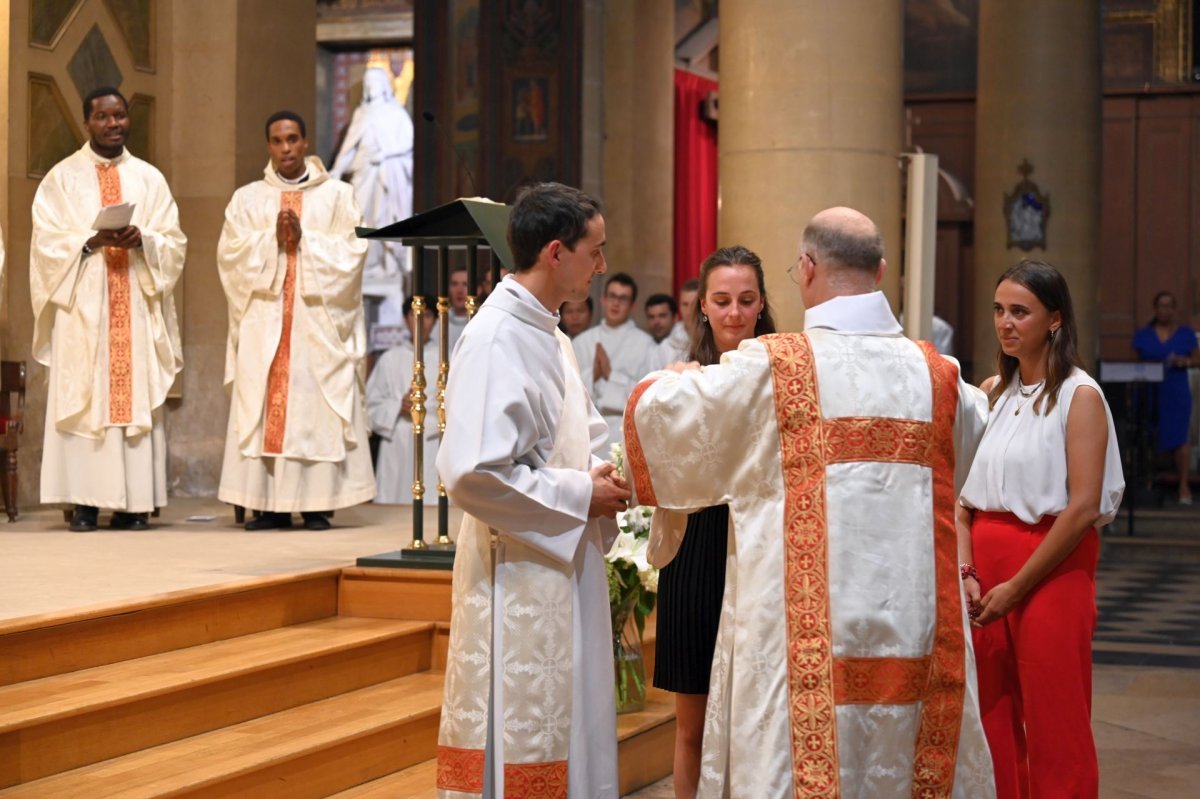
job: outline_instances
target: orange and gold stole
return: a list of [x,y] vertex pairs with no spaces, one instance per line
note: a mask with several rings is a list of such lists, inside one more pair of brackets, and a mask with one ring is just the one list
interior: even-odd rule
[[[108,295],[109,405],[109,422],[115,425],[132,423],[132,346],[129,275],[129,251],[123,248],[105,247],[104,252]],[[118,167],[114,164],[96,164],[103,207],[122,203],[122,193]]]
[[[263,454],[282,454],[286,424],[290,370],[290,341],[293,322],[293,312],[296,278],[298,242],[288,246],[286,273],[282,293],[282,323],[279,343],[268,373],[266,414],[264,428]],[[293,210],[299,218],[302,212],[303,194],[298,191],[288,191],[281,194],[281,210]]]

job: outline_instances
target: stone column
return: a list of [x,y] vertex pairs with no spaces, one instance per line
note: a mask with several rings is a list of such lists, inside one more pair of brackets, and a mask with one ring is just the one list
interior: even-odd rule
[[[674,4],[672,0],[612,0],[605,4],[603,140],[603,200],[606,225],[609,272],[627,271],[638,281],[639,291],[635,316],[639,317],[644,298],[655,292],[671,292],[672,280],[674,128],[673,118]],[[585,105],[585,144],[593,109]]]
[[898,156],[902,148],[902,9],[899,3],[845,0],[836,4],[782,0],[741,0],[722,5],[720,20],[721,46],[719,128],[721,203],[719,245],[745,244],[763,257],[775,319],[781,330],[800,330],[804,317],[798,290],[785,273],[797,257],[800,234],[807,219],[823,208],[844,204],[871,216],[883,232],[888,269],[884,286],[895,307],[899,292],[901,189]]
[[[975,277],[976,293],[975,378],[990,375],[997,344],[990,311],[999,274],[1026,256],[1054,263],[1068,280],[1080,335],[1079,352],[1090,368],[1095,363],[1096,341],[1099,218],[1101,106],[1100,15],[1094,4],[1067,0],[983,0],[980,4],[976,138]],[[1004,209],[1005,198],[1023,178],[1019,170],[1024,159],[1033,167],[1029,177],[1049,198],[1045,245],[1027,252],[1007,245],[1008,225]]]

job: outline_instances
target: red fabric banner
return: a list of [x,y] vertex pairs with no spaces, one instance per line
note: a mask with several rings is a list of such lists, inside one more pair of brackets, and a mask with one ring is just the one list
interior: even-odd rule
[[685,281],[698,277],[701,262],[716,248],[718,200],[718,153],[716,124],[701,118],[700,109],[707,95],[719,88],[716,82],[682,70],[675,70],[675,139],[673,257],[674,269],[673,287],[676,297]]

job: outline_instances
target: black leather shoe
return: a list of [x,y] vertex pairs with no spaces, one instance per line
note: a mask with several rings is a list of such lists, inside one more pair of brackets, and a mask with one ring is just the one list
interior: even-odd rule
[[148,513],[132,513],[120,511],[114,512],[110,521],[110,527],[113,529],[133,531],[144,531],[149,529],[148,520]]
[[97,530],[98,518],[98,508],[92,506],[76,505],[72,513],[69,529],[74,532],[88,532]]
[[331,524],[325,512],[303,512],[302,516],[304,520],[304,529],[311,531],[322,531],[331,529]]
[[256,517],[249,520],[245,523],[244,529],[248,531],[258,531],[276,529],[290,529],[292,526],[292,518],[290,513],[263,512]]

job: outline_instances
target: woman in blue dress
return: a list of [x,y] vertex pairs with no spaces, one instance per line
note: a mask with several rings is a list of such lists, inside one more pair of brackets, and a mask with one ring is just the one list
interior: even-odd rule
[[1164,362],[1164,379],[1159,388],[1158,433],[1158,450],[1174,452],[1179,478],[1179,503],[1185,505],[1193,504],[1189,481],[1189,451],[1188,440],[1192,403],[1187,371],[1190,366],[1200,366],[1200,352],[1195,331],[1187,325],[1180,325],[1175,321],[1176,299],[1169,291],[1161,291],[1154,297],[1154,317],[1148,325],[1135,333],[1133,346],[1142,360]]

